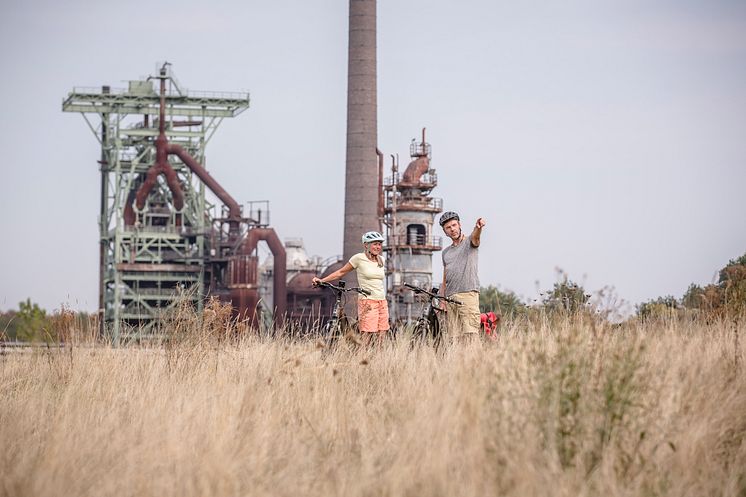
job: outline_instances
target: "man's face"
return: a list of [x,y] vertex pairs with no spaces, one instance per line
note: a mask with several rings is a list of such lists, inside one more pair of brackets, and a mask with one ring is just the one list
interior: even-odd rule
[[443,229],[447,236],[453,240],[457,240],[461,235],[461,226],[459,220],[453,219],[448,221],[443,225]]

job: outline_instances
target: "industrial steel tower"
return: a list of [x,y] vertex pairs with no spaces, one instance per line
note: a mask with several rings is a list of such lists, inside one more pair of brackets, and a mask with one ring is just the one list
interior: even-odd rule
[[348,87],[347,96],[347,139],[346,164],[344,237],[343,256],[345,261],[361,250],[361,235],[368,231],[381,229],[378,210],[379,196],[378,180],[379,176],[376,153],[377,141],[376,39],[376,0],[350,0],[349,7]]
[[[188,93],[180,87],[170,71],[168,64],[164,64],[154,78],[130,81],[127,89],[97,88],[74,88],[63,101],[62,111],[81,113],[101,145],[100,168],[101,176],[99,290],[99,310],[101,321],[116,341],[130,333],[141,335],[149,332],[164,310],[173,307],[180,298],[191,299],[199,309],[208,286],[218,287],[214,282],[236,277],[241,266],[251,262],[249,255],[224,255],[221,225],[230,225],[231,244],[235,245],[245,235],[248,218],[242,218],[241,209],[203,168],[206,144],[224,118],[236,116],[249,107],[249,93]],[[205,197],[206,184],[229,208],[225,223]],[[100,116],[100,126],[90,122],[88,113]],[[266,226],[267,222],[257,219],[252,226]],[[153,86],[156,81],[160,83],[160,94]]]
[[413,293],[403,285],[407,283],[429,290],[435,286],[432,277],[432,253],[442,249],[441,237],[435,233],[440,229],[434,228],[435,217],[442,209],[442,199],[431,196],[432,191],[437,185],[437,173],[431,166],[431,146],[426,140],[424,128],[421,142],[411,141],[410,154],[412,160],[401,175],[398,170],[398,165],[395,161],[392,167],[392,175],[384,181],[385,202],[384,209],[384,223],[387,229],[386,251],[387,255],[387,294],[391,319],[397,322],[410,322],[413,318]]

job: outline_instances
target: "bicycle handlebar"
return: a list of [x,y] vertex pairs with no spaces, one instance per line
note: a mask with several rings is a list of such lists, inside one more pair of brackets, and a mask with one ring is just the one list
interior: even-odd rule
[[448,302],[458,305],[463,305],[463,303],[457,300],[435,294],[424,289],[410,284],[406,283],[403,285],[410,289],[416,293],[420,293],[425,294],[432,298],[436,298]]
[[340,293],[352,291],[355,291],[364,296],[369,296],[370,292],[358,287],[345,288],[326,282],[321,281],[317,283],[317,286],[330,288],[335,291]]

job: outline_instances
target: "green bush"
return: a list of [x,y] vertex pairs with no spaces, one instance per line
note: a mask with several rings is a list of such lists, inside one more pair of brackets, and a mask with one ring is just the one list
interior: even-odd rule
[[559,282],[555,283],[553,289],[544,294],[542,301],[542,305],[548,313],[556,313],[558,312],[571,314],[575,314],[585,309],[591,296],[585,292],[583,287],[569,279],[563,273],[562,278]]
[[16,317],[15,339],[22,341],[47,341],[50,329],[50,321],[45,310],[41,308],[38,304],[31,302],[30,298],[25,301],[19,303],[19,310]]
[[679,303],[675,297],[671,296],[666,296],[645,302],[641,304],[637,305],[636,309],[638,317],[644,320],[649,319],[656,319],[671,316],[679,307]]
[[480,289],[479,303],[481,312],[493,312],[501,316],[508,318],[512,317],[520,313],[525,312],[526,306],[515,293],[508,291],[502,291],[493,285],[489,285]]

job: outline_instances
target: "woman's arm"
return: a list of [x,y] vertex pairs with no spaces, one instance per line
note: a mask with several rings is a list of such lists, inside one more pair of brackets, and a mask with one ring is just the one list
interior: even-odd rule
[[321,282],[328,282],[334,280],[340,279],[354,269],[352,265],[348,261],[343,267],[334,272],[327,276],[322,279],[315,276],[312,281],[314,286]]

